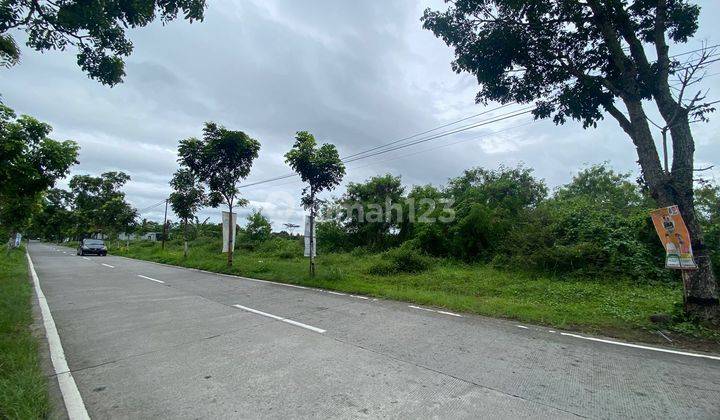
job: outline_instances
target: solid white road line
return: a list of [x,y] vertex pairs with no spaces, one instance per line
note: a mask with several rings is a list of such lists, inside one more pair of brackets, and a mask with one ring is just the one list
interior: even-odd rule
[[446,311],[430,309],[429,308],[425,308],[413,305],[408,305],[408,307],[415,309],[431,312],[458,317],[463,317],[463,316],[459,314]]
[[588,337],[575,334],[561,332],[560,335],[593,341],[629,347],[661,352],[693,357],[705,358],[715,360],[720,360],[720,356],[716,356],[686,352],[640,345],[620,342],[591,337]]
[[321,334],[326,332],[326,330],[315,327],[305,324],[289,319],[278,316],[247,307],[237,304],[232,306],[234,306],[240,309],[263,316],[278,320],[283,322],[303,328],[316,332]]
[[69,418],[72,420],[90,419],[81,396],[66,360],[58,332],[44,294],[40,286],[39,280],[32,261],[28,253],[26,253],[29,266],[42,316],[48,342],[52,363]]
[[462,315],[450,312],[438,310],[437,312],[441,314],[443,314],[458,317],[462,317]]
[[155,282],[163,284],[166,282],[159,280],[142,275],[139,275],[137,276],[154,282]]
[[347,294],[338,292],[332,291],[326,291],[327,293],[336,295],[345,296],[347,296],[345,295]]
[[101,263],[101,265],[111,268],[116,268],[113,266],[105,263]]

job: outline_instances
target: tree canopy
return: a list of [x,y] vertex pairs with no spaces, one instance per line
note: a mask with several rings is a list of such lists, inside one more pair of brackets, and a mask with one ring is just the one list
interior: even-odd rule
[[49,188],[53,187],[57,179],[61,178],[67,174],[71,166],[77,162],[78,145],[72,141],[56,141],[47,137],[52,131],[52,126],[25,115],[19,117],[8,107],[0,105],[0,224],[15,230],[25,225],[33,214],[40,210],[42,194]]
[[[690,91],[702,79],[703,69],[711,55],[704,49],[693,59],[683,63],[669,53],[671,43],[686,43],[697,32],[700,7],[687,0],[545,0],[456,0],[444,11],[426,10],[423,17],[424,26],[455,49],[455,58],[451,67],[458,72],[467,72],[475,76],[480,86],[476,102],[535,103],[533,113],[536,118],[552,118],[559,125],[570,119],[580,120],[585,128],[593,126],[607,113],[613,117],[635,145],[645,185],[660,206],[677,205],[689,230],[698,269],[687,273],[686,290],[687,312],[702,319],[720,319],[720,302],[717,284],[703,236],[701,224],[695,215],[693,175],[695,145],[690,124],[696,120],[707,120],[706,113],[714,111],[701,89],[693,95]],[[652,122],[661,132],[664,146],[670,133],[672,144],[672,167],[668,167],[668,153],[664,147],[665,168],[661,162],[646,108],[650,105],[657,107],[662,123]]]
[[296,134],[294,145],[291,150],[285,154],[286,161],[308,186],[303,191],[302,203],[307,209],[314,204],[311,196],[339,185],[345,173],[345,168],[334,145],[326,143],[319,147],[313,135],[305,131],[301,131]]
[[98,177],[87,175],[77,175],[71,178],[69,185],[73,200],[73,210],[76,216],[77,228],[76,235],[81,236],[94,233],[112,234],[128,233],[134,228],[137,211],[125,199],[125,193],[120,189],[130,180],[130,176],[122,172],[109,171],[102,174]]
[[126,29],[146,26],[158,17],[164,24],[180,16],[189,21],[202,20],[206,4],[204,0],[136,0],[132,1],[112,0],[4,0],[0,5],[0,63],[9,66],[18,62],[21,52],[9,30],[24,30],[27,35],[27,45],[38,51],[63,50],[71,46],[78,48],[77,63],[90,77],[108,85],[120,83],[125,74],[123,57],[131,55],[133,45],[126,35]]

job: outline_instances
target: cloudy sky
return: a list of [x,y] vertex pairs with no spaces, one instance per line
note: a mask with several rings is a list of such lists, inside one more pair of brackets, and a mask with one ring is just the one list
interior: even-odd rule
[[[73,139],[81,145],[80,163],[71,174],[97,174],[111,170],[125,171],[133,178],[126,188],[129,201],[141,211],[165,199],[170,190],[168,182],[177,167],[175,150],[180,139],[200,135],[204,121],[215,121],[231,129],[242,130],[261,141],[262,149],[247,183],[291,173],[282,156],[291,147],[296,130],[310,130],[320,141],[336,143],[342,157],[482,112],[486,108],[473,102],[477,87],[472,77],[451,72],[452,50],[422,27],[419,19],[425,7],[442,8],[442,2],[404,0],[380,1],[211,0],[204,22],[192,24],[180,20],[163,26],[158,23],[129,32],[136,49],[127,62],[125,82],[111,89],[87,78],[75,63],[75,51],[37,53],[25,48],[20,65],[0,71],[0,90],[6,105],[53,125],[55,139]],[[448,136],[401,150],[350,163],[344,184],[386,173],[401,175],[405,184],[441,184],[470,167],[526,164],[552,188],[568,182],[576,171],[589,164],[609,161],[617,170],[638,172],[634,147],[611,118],[592,130],[583,130],[577,122],[558,127],[547,121],[533,122],[525,116]],[[298,204],[302,183],[292,178],[243,189],[251,207],[263,209],[278,230],[287,222],[300,223],[302,212]],[[704,172],[706,177],[720,181],[719,115],[711,123],[695,126],[697,165],[717,164],[716,172]],[[700,34],[688,44],[673,47],[672,54],[697,49],[703,41],[720,44],[720,28],[711,20],[720,14],[720,1],[704,0]],[[709,77],[704,83],[712,100],[720,99],[720,77]],[[142,212],[142,217],[162,220],[162,205]],[[219,209],[206,209],[202,214],[219,220]],[[709,73],[720,73],[720,62],[712,64]],[[459,124],[478,122],[491,116],[485,115]],[[497,113],[520,108],[515,105]],[[344,185],[332,194],[342,194]]]

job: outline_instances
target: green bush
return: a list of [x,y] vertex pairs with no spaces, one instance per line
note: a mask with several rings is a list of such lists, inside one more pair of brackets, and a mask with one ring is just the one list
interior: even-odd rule
[[281,259],[292,259],[298,257],[302,257],[303,253],[303,249],[299,240],[286,238],[273,238],[258,244],[255,248],[255,252],[263,255],[274,256]]
[[432,260],[417,249],[410,246],[405,245],[388,251],[380,255],[380,261],[370,267],[369,273],[375,275],[389,275],[399,273],[418,273],[426,270],[431,267]]

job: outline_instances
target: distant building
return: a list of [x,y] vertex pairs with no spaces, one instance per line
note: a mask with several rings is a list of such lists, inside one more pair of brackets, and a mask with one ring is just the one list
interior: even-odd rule
[[162,240],[162,233],[160,232],[150,232],[143,234],[141,237],[142,240],[154,241],[158,241]]
[[128,240],[135,240],[137,239],[137,235],[134,233],[129,233],[131,234],[125,233],[121,233],[118,235],[118,239],[127,241]]

